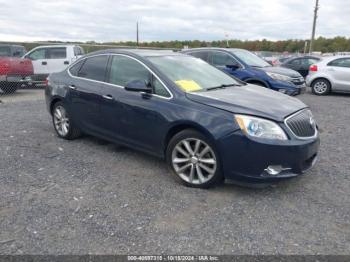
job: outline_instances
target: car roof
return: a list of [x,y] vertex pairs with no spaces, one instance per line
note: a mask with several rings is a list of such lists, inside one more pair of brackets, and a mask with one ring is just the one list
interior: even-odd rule
[[24,48],[25,47],[21,45],[11,44],[0,44],[0,46],[16,47]]
[[228,48],[212,47],[203,47],[199,48],[193,48],[185,49],[181,50],[184,52],[191,51],[195,51],[199,50],[198,51],[202,50],[204,51],[211,50],[215,50],[213,51],[218,50],[225,51],[229,52],[239,50],[245,51],[249,51],[249,50],[237,48]]
[[65,45],[61,45],[63,44],[58,45],[52,44],[54,45],[39,45],[32,49],[39,48],[47,48],[62,47],[73,47],[78,46],[80,45],[71,44]]
[[92,55],[101,54],[124,54],[135,55],[143,57],[147,57],[166,56],[182,56],[184,55],[178,52],[174,52],[173,50],[164,50],[144,49],[123,49],[119,48],[121,49],[109,49],[97,51],[88,54],[88,56]]

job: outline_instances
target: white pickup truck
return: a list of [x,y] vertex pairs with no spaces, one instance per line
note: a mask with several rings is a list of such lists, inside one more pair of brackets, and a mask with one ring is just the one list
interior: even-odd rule
[[44,82],[49,74],[62,71],[72,63],[84,54],[84,50],[80,46],[74,45],[51,45],[49,46],[38,46],[27,53],[22,57],[32,60],[34,70],[34,74],[32,77],[32,83],[36,83],[36,84]]

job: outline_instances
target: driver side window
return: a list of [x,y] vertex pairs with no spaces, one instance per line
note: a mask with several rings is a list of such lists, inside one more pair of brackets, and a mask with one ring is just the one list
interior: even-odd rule
[[26,57],[32,60],[37,60],[46,59],[46,49],[42,48],[40,49],[38,49],[30,53],[30,54]]
[[148,84],[152,83],[151,82],[151,73],[142,65],[138,62],[131,58],[123,56],[112,56],[112,60],[110,70],[109,81],[107,82],[120,86],[125,87],[127,83],[135,80],[139,80],[144,81]]
[[153,89],[153,94],[165,97],[170,97],[169,93],[163,85],[157,78],[153,76],[151,72],[140,63],[132,58],[124,56],[118,56],[114,55],[111,62],[110,71],[108,82],[120,86],[125,87],[127,83],[132,81],[137,80],[145,81],[145,84],[152,85]]

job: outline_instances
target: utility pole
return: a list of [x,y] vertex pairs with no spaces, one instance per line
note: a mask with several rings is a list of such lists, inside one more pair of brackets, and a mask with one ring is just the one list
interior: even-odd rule
[[137,20],[136,27],[136,38],[137,46],[139,46],[139,33],[138,22]]
[[314,10],[314,14],[313,25],[311,38],[309,48],[309,53],[311,54],[313,50],[313,43],[315,36],[316,27],[317,15],[319,7],[319,0],[316,0],[315,8]]

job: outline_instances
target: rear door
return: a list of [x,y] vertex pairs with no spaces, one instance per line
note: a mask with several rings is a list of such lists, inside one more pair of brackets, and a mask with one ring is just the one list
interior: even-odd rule
[[67,57],[67,47],[51,47],[47,49],[47,65],[48,73],[54,73],[62,71],[67,68],[70,63],[69,59]]
[[98,55],[82,60],[70,68],[69,71],[72,76],[68,84],[68,93],[67,98],[69,101],[69,111],[73,116],[73,118],[83,130],[87,130],[93,133],[100,133],[99,123],[100,125],[99,114],[101,100],[100,91],[102,82],[105,80],[107,64],[109,56],[107,55]]
[[339,58],[327,64],[327,71],[331,76],[333,80],[333,84],[332,88],[335,90],[337,89],[345,91],[350,91],[350,58]]

